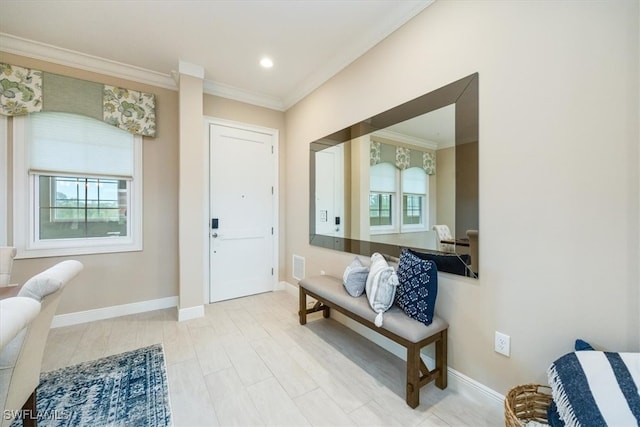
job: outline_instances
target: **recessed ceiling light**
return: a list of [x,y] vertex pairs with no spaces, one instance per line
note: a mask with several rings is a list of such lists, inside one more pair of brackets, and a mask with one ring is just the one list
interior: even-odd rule
[[274,66],[273,62],[270,58],[266,57],[265,57],[260,60],[260,65],[264,68],[270,68]]

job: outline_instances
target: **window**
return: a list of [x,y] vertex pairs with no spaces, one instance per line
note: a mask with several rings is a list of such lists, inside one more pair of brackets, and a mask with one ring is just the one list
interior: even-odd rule
[[423,169],[418,167],[412,167],[402,171],[401,176],[401,189],[403,196],[402,210],[403,212],[403,229],[414,230],[420,228],[426,228],[426,199],[429,177]]
[[79,115],[59,113],[38,113],[25,117],[14,118],[14,139],[16,147],[25,147],[14,151],[14,180],[17,192],[14,210],[14,240],[19,252],[17,256],[30,257],[142,250],[142,155],[141,138],[99,121]]
[[420,195],[404,194],[403,197],[403,224],[408,225],[422,224],[423,208],[423,203],[424,197]]
[[394,211],[396,211],[396,198],[395,198],[397,182],[397,174],[395,166],[388,163],[381,163],[370,167],[370,182],[369,209],[370,225],[372,232],[391,231],[395,226],[395,218]]
[[[39,209],[39,236],[41,240],[50,239],[100,237],[109,236],[126,236],[128,232],[127,228],[127,217],[128,193],[126,180],[110,179],[46,176],[41,174],[38,179]],[[122,197],[118,197],[120,192],[124,193]]]
[[371,233],[395,233],[423,231],[428,229],[428,203],[427,198],[429,182],[429,177],[421,167],[414,167],[399,171],[393,164],[385,162],[370,167],[369,217]]
[[392,218],[392,194],[370,193],[369,199],[370,221],[370,226],[392,225],[393,223]]

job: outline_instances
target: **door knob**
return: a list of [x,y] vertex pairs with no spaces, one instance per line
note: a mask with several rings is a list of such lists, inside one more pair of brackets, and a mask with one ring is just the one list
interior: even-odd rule
[[218,237],[218,233],[216,232],[215,232],[211,234],[211,237],[216,238]]

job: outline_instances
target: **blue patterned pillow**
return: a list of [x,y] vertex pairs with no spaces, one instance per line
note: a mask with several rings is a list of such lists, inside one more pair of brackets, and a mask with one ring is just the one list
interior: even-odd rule
[[427,325],[431,324],[434,315],[437,292],[437,269],[436,265],[433,261],[420,257],[421,254],[404,248],[401,255],[397,272],[399,284],[396,290],[395,302],[408,316],[417,320]]

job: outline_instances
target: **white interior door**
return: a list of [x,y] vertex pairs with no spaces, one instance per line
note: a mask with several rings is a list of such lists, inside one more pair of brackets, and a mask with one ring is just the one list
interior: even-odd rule
[[316,208],[315,217],[316,219],[315,230],[317,234],[340,237],[344,237],[344,163],[343,144],[324,149],[315,153],[316,174],[315,181],[316,185],[315,204]]
[[273,290],[275,283],[274,213],[275,157],[273,150],[275,135],[228,125],[210,124],[210,253],[210,302],[219,301]]

